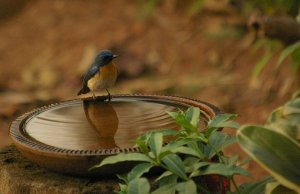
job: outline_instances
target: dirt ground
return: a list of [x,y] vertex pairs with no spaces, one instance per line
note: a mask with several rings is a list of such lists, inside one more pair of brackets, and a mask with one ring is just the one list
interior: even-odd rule
[[[77,93],[81,85],[81,78],[98,50],[111,49],[120,56],[116,61],[119,67],[120,75],[117,83],[111,93],[151,93],[194,97],[211,103],[219,107],[224,112],[236,113],[241,116],[237,119],[241,124],[250,123],[263,124],[272,110],[286,102],[299,85],[299,76],[291,74],[289,64],[284,64],[278,69],[274,70],[275,56],[256,80],[251,79],[251,73],[256,62],[261,56],[262,52],[253,53],[250,44],[252,38],[246,27],[247,17],[241,15],[224,1],[213,1],[206,3],[200,12],[192,15],[188,10],[191,1],[183,1],[169,0],[159,4],[150,12],[142,1],[132,1],[128,0],[118,1],[62,1],[58,0],[30,1],[15,0],[13,1],[1,1],[0,22],[0,148],[11,143],[8,137],[9,125],[17,116],[36,107],[67,99],[77,98]],[[247,167],[254,175],[255,179],[263,177],[266,173],[258,166],[253,161]],[[232,146],[227,152],[231,154],[237,154],[245,155],[238,146]],[[225,129],[230,133],[234,134],[233,130]],[[244,182],[244,177],[238,182]]]

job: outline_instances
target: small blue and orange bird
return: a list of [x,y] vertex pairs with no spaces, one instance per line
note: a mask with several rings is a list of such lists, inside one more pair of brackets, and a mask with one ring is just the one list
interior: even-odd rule
[[77,95],[84,94],[85,94],[91,91],[93,93],[93,97],[95,100],[95,92],[99,90],[105,89],[107,91],[108,95],[108,100],[110,101],[111,100],[111,96],[108,90],[108,88],[112,87],[115,83],[117,78],[117,74],[118,74],[116,66],[113,62],[113,59],[117,57],[117,55],[115,55],[109,50],[103,50],[96,55],[94,62],[93,62],[85,76],[84,76],[82,89],[79,91]]

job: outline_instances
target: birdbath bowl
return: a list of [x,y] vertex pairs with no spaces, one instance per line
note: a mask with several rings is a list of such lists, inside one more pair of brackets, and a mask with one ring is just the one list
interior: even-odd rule
[[88,169],[99,163],[106,157],[120,153],[139,152],[139,150],[134,146],[136,138],[140,135],[147,132],[162,129],[174,129],[178,131],[179,127],[167,113],[169,111],[185,110],[191,106],[199,107],[201,111],[201,122],[198,130],[204,130],[208,121],[212,119],[219,111],[216,107],[208,103],[197,100],[181,97],[153,95],[114,95],[111,102],[103,101],[101,96],[96,99],[88,98],[65,101],[36,109],[21,116],[12,123],[10,130],[10,135],[18,150],[27,158],[43,167],[62,173],[83,176],[108,176],[128,172],[134,164],[133,162],[128,162],[111,165],[107,165],[91,171]]

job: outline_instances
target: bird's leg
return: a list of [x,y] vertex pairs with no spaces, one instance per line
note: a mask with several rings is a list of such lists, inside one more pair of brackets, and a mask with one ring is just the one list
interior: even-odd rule
[[93,100],[97,99],[96,98],[94,91],[93,93],[92,91],[93,95]]
[[108,94],[108,100],[110,103],[111,99],[111,96],[107,88],[106,90]]

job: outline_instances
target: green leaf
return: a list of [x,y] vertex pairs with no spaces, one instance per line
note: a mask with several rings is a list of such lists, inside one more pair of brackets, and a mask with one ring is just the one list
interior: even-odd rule
[[297,73],[298,70],[300,65],[300,46],[299,49],[298,49],[294,52],[291,54],[292,60],[291,66],[292,70],[292,71],[294,74]]
[[256,53],[259,49],[263,48],[265,45],[269,43],[269,39],[265,38],[258,38],[260,39],[256,40],[251,49],[252,54]]
[[239,156],[240,155],[235,155],[229,158],[228,159],[228,165],[235,165],[237,163]]
[[197,132],[195,133],[188,134],[186,137],[183,138],[188,139],[204,142],[207,143],[208,141],[208,140],[203,133]]
[[226,133],[218,131],[215,131],[210,135],[209,140],[210,145],[214,147],[209,154],[209,156],[210,158],[214,156],[217,153],[215,152],[220,152],[220,151],[236,142],[236,138],[233,136],[231,136]]
[[210,121],[208,123],[208,127],[221,128],[225,127],[234,128],[238,128],[239,126],[239,124],[233,121],[230,121],[233,119],[237,117],[239,115],[235,114],[229,114],[225,113],[227,114],[220,114],[215,117]]
[[247,157],[242,161],[237,165],[241,167],[248,163],[252,160],[252,158],[248,156],[249,157]]
[[208,162],[198,162],[196,163],[195,163],[188,168],[187,171],[190,172],[191,172],[191,173],[189,177],[192,177],[199,176],[199,170],[197,169],[208,166],[209,165],[211,164]]
[[241,146],[251,157],[263,167],[280,182],[280,183],[289,188],[300,192],[300,170],[299,166],[300,162],[300,148],[299,143],[289,137],[282,134],[263,127],[253,126],[248,125],[240,128],[237,134],[238,140]]
[[148,153],[149,151],[149,149],[144,140],[140,138],[137,138],[135,142],[138,147],[139,149],[140,147],[140,150],[144,153]]
[[[239,186],[240,193],[243,194],[264,194],[265,192],[265,188],[268,183],[276,181],[275,180],[273,177],[269,176],[261,180],[249,183],[245,183]],[[237,193],[236,191],[235,193]]]
[[138,164],[128,173],[127,177],[128,181],[130,181],[136,178],[140,178],[143,174],[149,172],[149,171],[153,166],[154,168],[154,165],[150,163],[140,163],[142,164]]
[[190,123],[196,128],[198,128],[198,124],[200,119],[200,113],[201,113],[199,108],[197,107],[191,107],[187,109],[185,113],[185,119]]
[[292,98],[292,100],[288,102],[283,106],[279,108],[272,112],[268,119],[267,125],[265,127],[273,130],[288,136],[298,141],[300,140],[300,99],[298,98]]
[[194,181],[193,180],[189,180],[184,182],[179,183],[176,187],[176,189],[178,192],[178,194],[197,194],[197,187]]
[[162,151],[159,156],[159,159],[157,160],[161,161],[161,159],[165,157],[165,156],[173,153],[171,150],[166,150],[168,151]]
[[293,93],[292,97],[292,101],[293,100],[300,98],[300,89],[297,90],[297,91]]
[[279,119],[282,119],[283,113],[282,114],[283,107],[278,107],[280,108],[275,109],[270,115],[267,120],[267,123],[271,123],[275,122]]
[[173,173],[169,171],[166,171],[162,173],[159,177],[155,179],[155,183],[156,182],[162,179],[171,175],[173,175]]
[[175,119],[176,123],[180,125],[182,127],[189,131],[196,131],[198,130],[196,126],[195,128],[190,122],[186,120],[185,115],[182,113],[168,112],[168,113],[171,117]]
[[186,175],[184,166],[182,161],[179,156],[178,156],[175,154],[170,154],[161,159],[166,165],[168,168],[168,170],[175,174],[184,180],[187,180],[187,176]]
[[179,132],[177,130],[169,129],[155,129],[157,130],[152,133],[160,133],[164,136],[173,136],[177,134]]
[[278,63],[280,64],[291,54],[295,51],[300,48],[300,41],[297,42],[285,48],[282,52],[279,58],[279,59]]
[[175,194],[175,188],[177,184],[178,183],[172,183],[170,184],[169,184],[162,186],[155,190],[156,191],[151,192],[151,194]]
[[[300,137],[300,124],[299,120],[300,118],[300,114],[296,113],[288,114],[284,115],[283,110],[285,109],[282,107],[272,112],[268,119],[268,123],[265,126],[265,128],[271,129],[278,132],[288,136],[291,138],[299,141]],[[293,111],[292,109],[288,110],[288,111],[292,112]]]
[[167,112],[172,118],[176,120],[177,118],[181,113],[177,112]]
[[149,144],[152,152],[153,152],[157,159],[158,157],[159,159],[159,155],[161,152],[163,141],[163,135],[160,133],[155,133],[151,135],[149,140]]
[[266,189],[265,194],[297,194],[296,192],[285,187],[279,184],[281,183],[277,182],[271,182],[266,185]]
[[273,54],[270,50],[271,49],[267,49],[265,53],[261,58],[255,65],[252,72],[252,79],[258,78],[257,77],[261,72],[262,70],[265,66],[270,60]]
[[149,140],[153,132],[147,132],[147,133],[140,135],[136,140],[136,144],[144,153],[148,153],[149,152],[149,148],[147,147],[149,147],[148,143],[149,145]]
[[195,142],[198,140],[187,138],[183,138],[185,139],[181,139],[179,140],[173,141],[169,143],[162,148],[162,151],[169,151],[173,152],[173,150],[178,149],[176,148],[189,144],[187,143]]
[[295,19],[296,19],[297,22],[300,23],[300,14],[298,14]]
[[121,180],[125,182],[127,184],[128,184],[128,180],[126,175],[121,175],[117,174],[116,176]]
[[128,189],[127,185],[123,184],[119,184],[120,190],[120,191],[116,193],[121,194],[127,194],[127,187]]
[[201,154],[200,156],[199,154],[196,150],[189,147],[181,146],[182,147],[177,147],[177,148],[172,150],[173,153],[179,153],[187,155],[195,156],[199,158],[203,158]]
[[136,178],[129,182],[128,187],[128,194],[149,194],[150,190],[150,185],[147,179],[145,178]]
[[108,164],[113,164],[121,162],[130,161],[139,161],[148,162],[152,162],[152,160],[143,154],[139,153],[120,153],[120,154],[112,156],[110,156],[106,158],[98,165],[96,165],[89,169],[90,170],[92,170]]
[[213,155],[212,153],[216,154],[215,153],[210,145],[209,145],[202,143],[198,143],[199,150],[203,153],[204,153],[205,157],[205,158],[209,158],[211,154],[212,155]]
[[300,138],[300,125],[296,126],[295,124],[294,126],[292,122],[291,122],[286,119],[283,119],[279,120],[277,122],[271,123],[265,126],[265,127],[277,132],[281,133],[295,140],[299,140]]
[[300,98],[297,99],[293,100],[292,100],[288,102],[283,106],[282,113],[283,115],[294,114],[300,114]]
[[216,174],[225,176],[230,177],[234,175],[240,175],[251,176],[251,175],[248,171],[243,168],[233,165],[229,165],[221,163],[209,163],[209,165],[202,167],[197,171],[194,172],[192,176],[195,177],[195,176],[199,176],[211,174]]
[[196,169],[195,166],[199,163],[200,159],[199,158],[191,157],[185,157],[183,162],[185,167],[185,171],[188,173],[194,172],[193,171],[198,169],[198,168]]
[[[159,187],[160,187],[171,184],[176,184],[178,179],[178,176],[172,173],[170,174],[172,175],[161,177],[163,178],[159,179]],[[170,171],[165,171],[168,172]],[[175,192],[175,187],[174,190]]]
[[189,143],[188,146],[189,147],[197,152],[198,156],[197,157],[203,160],[206,160],[208,158],[204,150],[202,150],[202,145],[205,145],[201,142],[196,142],[194,143]]
[[194,169],[197,169],[208,166],[213,163],[207,162],[199,162],[197,163],[196,163],[193,165]]
[[208,127],[205,131],[204,133],[206,138],[210,138],[209,137],[213,131],[218,131],[219,129],[220,128],[212,127]]

